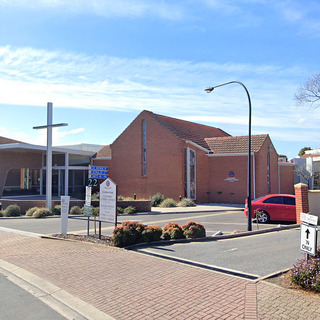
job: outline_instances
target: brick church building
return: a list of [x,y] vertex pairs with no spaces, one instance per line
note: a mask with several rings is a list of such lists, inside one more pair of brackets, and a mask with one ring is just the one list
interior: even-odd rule
[[[220,129],[187,121],[156,114],[146,110],[141,112],[111,145],[106,146],[100,150],[92,161],[93,165],[109,166],[109,176],[118,186],[118,195],[133,197],[135,194],[138,199],[147,199],[159,192],[170,198],[177,200],[181,197],[188,197],[199,203],[244,203],[247,192],[248,136],[232,136]],[[294,193],[293,166],[289,166],[284,163],[278,163],[278,155],[268,134],[252,135],[252,197],[256,198],[269,193]]]

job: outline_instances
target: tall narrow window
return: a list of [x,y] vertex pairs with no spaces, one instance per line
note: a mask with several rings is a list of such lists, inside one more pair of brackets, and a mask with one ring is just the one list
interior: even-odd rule
[[146,176],[146,143],[146,120],[143,120],[142,123],[142,176]]
[[271,191],[271,181],[270,166],[270,152],[268,152],[267,155],[267,183],[268,193],[272,192]]
[[196,152],[190,148],[186,148],[185,153],[185,196],[193,200],[196,200]]

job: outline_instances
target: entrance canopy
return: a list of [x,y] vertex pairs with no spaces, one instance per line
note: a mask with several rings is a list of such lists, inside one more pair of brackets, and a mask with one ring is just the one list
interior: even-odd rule
[[[0,196],[11,196],[31,194],[37,195],[41,195],[45,194],[46,164],[46,147],[44,146],[30,144],[19,142],[14,143],[8,143],[0,144]],[[57,196],[64,195],[69,195],[74,196],[82,194],[88,177],[88,167],[91,163],[91,158],[104,146],[85,144],[78,145],[52,147],[52,193]]]

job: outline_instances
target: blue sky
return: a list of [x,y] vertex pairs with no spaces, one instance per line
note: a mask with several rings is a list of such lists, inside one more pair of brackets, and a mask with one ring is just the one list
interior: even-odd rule
[[217,127],[233,135],[248,135],[248,101],[244,89],[238,85],[220,87],[210,94],[204,93],[204,88],[233,80],[243,82],[249,90],[252,102],[252,134],[269,133],[278,153],[293,158],[304,146],[319,147],[319,127],[320,109],[297,106],[294,100],[294,94],[310,75],[319,72],[320,26],[320,4],[318,0],[303,1],[293,0],[83,0],[0,0],[0,135],[36,144],[45,144],[45,130],[32,130],[32,126],[46,124],[46,105],[49,100],[54,106],[54,123],[67,122],[70,126],[55,129],[53,139],[56,145],[81,143],[110,144],[143,109],[157,113]]

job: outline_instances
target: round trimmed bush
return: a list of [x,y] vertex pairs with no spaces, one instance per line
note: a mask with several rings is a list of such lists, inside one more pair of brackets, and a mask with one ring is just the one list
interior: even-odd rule
[[9,205],[4,211],[4,216],[7,217],[11,217],[20,216],[21,214],[20,208],[19,206],[14,204],[15,205]]
[[29,208],[26,213],[25,215],[27,216],[31,216],[29,217],[33,216],[33,214],[37,209],[38,211],[39,207],[31,207],[33,208]]
[[196,205],[196,203],[192,200],[188,198],[183,198],[178,204],[179,207],[195,207]]
[[52,215],[52,212],[47,208],[38,208],[33,214],[32,216],[35,218],[44,218],[44,217]]
[[163,202],[165,198],[164,195],[160,194],[162,193],[157,193],[156,195],[152,196],[151,201],[151,206],[153,207],[157,207]]
[[189,222],[182,226],[181,228],[185,237],[188,238],[195,238],[206,237],[206,231],[203,225],[200,224],[193,221],[189,221]]
[[162,228],[156,225],[147,225],[142,232],[142,237],[143,241],[149,242],[154,241],[160,241],[162,233]]
[[81,209],[79,206],[75,206],[71,207],[71,208],[69,212],[70,215],[80,215],[82,214]]
[[163,238],[166,240],[175,239],[179,239],[184,238],[183,232],[181,228],[177,223],[171,222],[167,224],[166,224],[163,229]]
[[166,208],[173,207],[177,207],[177,203],[172,199],[170,198],[166,198],[168,199],[163,200],[161,204],[160,203],[159,207]]
[[61,215],[61,205],[56,205],[52,210],[52,214],[55,215]]
[[140,223],[133,221],[124,221],[120,226],[115,228],[113,232],[112,240],[115,246],[119,247],[123,247],[137,243],[142,241],[142,233],[144,229],[144,225]]

